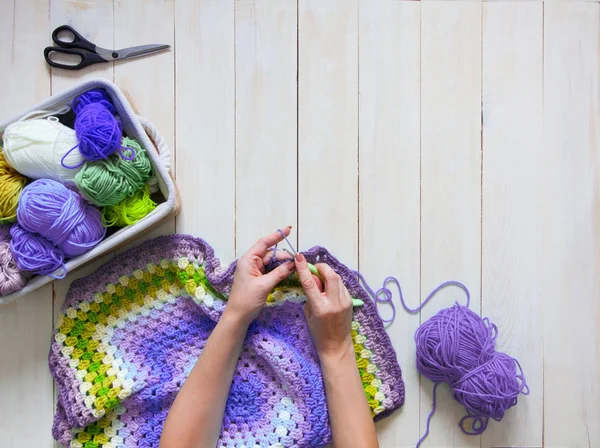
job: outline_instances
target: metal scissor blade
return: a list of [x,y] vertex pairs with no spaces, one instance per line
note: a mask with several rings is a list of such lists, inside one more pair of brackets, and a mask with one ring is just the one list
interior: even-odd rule
[[157,44],[148,44],[150,45],[145,45],[130,47],[114,51],[101,49],[97,48],[97,52],[104,58],[109,61],[114,60],[129,59],[138,57],[163,51],[169,49],[171,45]]

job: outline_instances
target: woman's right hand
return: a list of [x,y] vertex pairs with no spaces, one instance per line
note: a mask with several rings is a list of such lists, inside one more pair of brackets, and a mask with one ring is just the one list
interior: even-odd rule
[[307,301],[304,307],[304,311],[311,335],[320,358],[333,356],[334,357],[340,356],[353,350],[351,334],[352,308],[352,301],[350,295],[338,274],[325,264],[317,264],[316,268],[324,282],[324,291],[321,290],[319,279],[311,274],[304,256],[298,252],[295,259],[296,270],[307,297]]

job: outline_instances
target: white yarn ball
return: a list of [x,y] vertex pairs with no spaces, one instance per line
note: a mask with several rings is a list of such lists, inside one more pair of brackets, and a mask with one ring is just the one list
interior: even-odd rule
[[[3,153],[7,163],[20,173],[32,179],[48,178],[71,186],[75,186],[74,178],[80,168],[69,169],[62,166],[61,160],[65,154],[79,143],[74,130],[60,123],[55,116],[42,119],[38,118],[13,123],[5,129],[3,137]],[[65,166],[76,166],[81,164],[84,160],[80,152],[76,149],[68,154],[64,161]]]

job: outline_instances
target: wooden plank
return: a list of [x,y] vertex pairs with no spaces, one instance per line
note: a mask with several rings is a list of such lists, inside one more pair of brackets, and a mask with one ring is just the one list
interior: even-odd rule
[[542,9],[542,3],[485,3],[484,7],[483,37],[483,218],[482,222],[483,244],[482,313],[498,326],[499,332],[496,349],[519,359],[531,388],[529,397],[520,396],[518,405],[509,411],[501,423],[491,422],[482,437],[482,446],[542,446],[543,389],[542,318],[538,311],[543,303],[541,284],[543,277],[543,266],[537,259],[544,250],[542,239],[543,221],[539,219],[542,208],[539,201],[542,190],[542,175],[539,166],[543,156]]
[[299,143],[298,152],[299,192],[299,247],[305,249],[315,245],[324,245],[349,266],[357,266],[358,258],[358,148],[358,0],[299,0]]
[[543,302],[544,332],[544,442],[547,447],[570,446],[598,446],[600,442],[600,389],[596,386],[600,375],[599,327],[600,305],[600,241],[598,234],[600,219],[600,146],[600,4],[587,4],[545,3],[544,12],[544,156],[540,162],[544,181],[543,214],[544,249],[542,262],[544,266]]
[[[410,303],[419,304],[420,256],[420,3],[383,0],[361,0],[359,14],[360,57],[359,66],[360,120],[359,124],[360,188],[360,234],[359,247],[361,271],[373,285],[380,285],[387,275],[395,275],[400,279],[405,296]],[[410,316],[400,309],[393,323],[387,328],[402,368],[405,385],[405,403],[402,410],[381,421],[379,427],[381,447],[413,447],[419,436],[419,378],[414,365],[415,349],[413,335],[419,324],[419,316]],[[390,316],[388,307],[380,307],[384,316]],[[398,297],[394,297],[395,304],[399,305]]]
[[[3,404],[0,408],[0,442],[3,446],[43,447],[52,446],[51,428],[53,417],[53,394],[52,381],[47,362],[52,323],[52,285],[48,285],[7,305],[0,306],[0,351],[2,358],[0,365],[0,394]],[[50,77],[40,50],[48,44],[49,32],[48,1],[35,0],[26,0],[17,2],[4,2],[0,16],[0,60],[2,67],[0,78],[4,87],[0,93],[0,118],[5,120],[42,100],[50,94]]]
[[234,7],[233,0],[215,2],[188,0],[176,2],[176,50],[177,120],[176,138],[180,150],[176,162],[183,210],[177,219],[177,232],[188,233],[205,238],[215,249],[218,256],[225,261],[232,261],[235,255],[235,216],[234,101],[235,77],[234,64]]
[[[422,57],[421,100],[421,214],[422,218],[421,237],[421,289],[423,297],[441,282],[451,279],[464,282],[471,291],[471,309],[478,313],[480,309],[481,223],[481,4],[473,2],[432,2],[422,3],[421,38]],[[431,425],[431,433],[423,446],[479,446],[481,438],[464,435],[456,425],[465,413],[465,409],[452,399],[448,387],[438,388],[438,407]],[[465,297],[456,287],[441,292],[434,302],[422,311],[422,323],[439,310],[453,305],[457,300],[464,304]],[[431,383],[422,378],[420,433],[424,433],[426,418],[431,407]]]
[[283,0],[276,2],[265,0],[239,0],[235,5],[236,71],[236,255],[241,256],[258,238],[286,225],[297,226],[297,71],[297,9],[296,0]]
[[[135,2],[124,0],[116,0],[114,6],[114,47],[118,49],[133,46],[149,44],[171,44],[171,50],[135,59],[122,61],[115,63],[114,74],[115,83],[127,94],[135,110],[154,124],[165,139],[171,151],[171,166],[174,167],[175,153],[175,86],[174,73],[175,69],[174,54],[174,1],[148,0],[141,2]],[[175,218],[172,218],[146,235],[142,239],[150,239],[163,234],[169,234],[175,232]],[[137,245],[142,241],[138,240],[133,244]]]
[[[82,2],[78,0],[51,0],[50,5],[50,19],[51,31],[62,25],[70,25],[87,39],[103,48],[112,48],[114,42],[113,35],[113,0],[98,0],[91,2]],[[74,71],[54,68],[50,68],[52,79],[52,93],[56,94],[87,79],[101,77],[113,81],[113,69],[114,63],[92,65],[82,70]]]

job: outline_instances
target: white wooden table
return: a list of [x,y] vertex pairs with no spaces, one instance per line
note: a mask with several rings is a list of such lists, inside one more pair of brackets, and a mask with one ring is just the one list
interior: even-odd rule
[[[227,263],[241,254],[258,237],[288,223],[294,225],[294,239],[301,249],[323,244],[376,284],[390,273],[400,277],[409,301],[415,304],[442,280],[457,279],[467,284],[474,298],[473,307],[501,327],[498,348],[520,359],[532,391],[480,437],[463,436],[456,425],[463,412],[442,387],[427,446],[491,447],[495,446],[600,447],[600,4],[596,2],[514,2],[355,0],[0,0],[0,119],[4,119],[86,77],[101,76],[113,80],[130,95],[140,113],[154,121],[174,149],[174,167],[183,202],[182,213],[155,233],[187,232],[207,239]],[[50,430],[56,393],[46,363],[51,331],[70,281],[97,268],[106,259],[0,309],[0,447],[53,447]],[[433,385],[415,373],[413,332],[420,323],[460,296],[448,290],[417,317],[400,312],[390,331],[406,381],[405,408],[378,425],[382,448],[413,446],[423,431]],[[172,44],[171,53],[72,73],[48,68],[41,55],[53,28],[68,22],[100,46],[117,48],[146,43]]]

